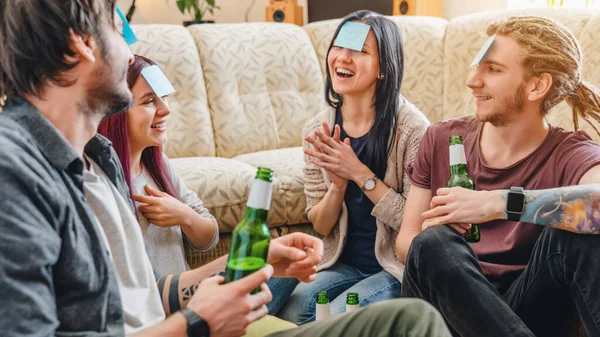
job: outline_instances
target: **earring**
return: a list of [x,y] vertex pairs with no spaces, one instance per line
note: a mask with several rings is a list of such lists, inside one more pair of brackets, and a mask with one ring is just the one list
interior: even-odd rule
[[384,75],[382,74],[381,73],[378,77],[379,80],[384,79]]

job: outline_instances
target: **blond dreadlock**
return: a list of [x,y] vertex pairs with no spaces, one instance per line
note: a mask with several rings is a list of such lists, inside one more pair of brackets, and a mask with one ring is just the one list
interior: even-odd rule
[[582,81],[581,76],[583,59],[580,46],[572,32],[565,27],[546,18],[529,16],[520,16],[493,23],[487,27],[487,35],[498,34],[505,35],[515,40],[523,50],[523,59],[522,63],[528,76],[538,76],[546,72],[552,76],[553,83],[542,103],[541,108],[543,115],[547,114],[552,107],[565,100],[572,109],[574,129],[579,130],[578,116],[587,122],[600,136],[600,130],[593,124],[592,119],[600,124],[600,94],[597,89]]

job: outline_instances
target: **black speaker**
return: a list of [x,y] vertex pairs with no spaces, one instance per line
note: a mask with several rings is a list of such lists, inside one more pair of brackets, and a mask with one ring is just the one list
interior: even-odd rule
[[408,13],[409,5],[407,1],[403,0],[402,0],[400,4],[399,10],[401,15],[406,15]]
[[281,10],[276,10],[273,14],[273,21],[278,22],[283,22],[285,19],[285,13]]
[[297,0],[270,0],[269,4],[266,8],[266,22],[279,22],[290,23],[299,25],[303,25],[303,12],[302,7],[297,5]]
[[337,18],[341,18],[355,11],[364,9],[371,10],[384,15],[392,15],[392,0],[308,0],[308,16],[309,22],[312,22]]

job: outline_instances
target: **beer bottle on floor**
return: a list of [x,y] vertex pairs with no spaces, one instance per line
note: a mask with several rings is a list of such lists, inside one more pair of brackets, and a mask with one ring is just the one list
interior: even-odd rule
[[316,312],[316,321],[321,321],[330,318],[330,309],[328,296],[327,292],[323,291],[317,293]]
[[347,293],[346,308],[346,312],[350,312],[355,311],[360,309],[358,294],[359,293],[353,292],[349,292],[351,293]]
[[[230,247],[225,277],[225,282],[231,282],[253,273],[266,265],[269,244],[270,242],[270,233],[266,223],[268,211],[270,207],[272,192],[272,182],[273,172],[271,169],[259,167],[251,188],[247,203],[247,208],[244,217],[241,222],[237,225],[232,234],[232,241]],[[253,294],[259,292],[259,288],[252,291]]]
[[[461,187],[473,190],[475,190],[475,185],[467,172],[467,165],[464,147],[462,141],[461,135],[450,136],[450,144],[449,148],[450,154],[450,169],[451,175],[446,187]],[[469,243],[480,242],[480,233],[478,224],[472,224],[472,226],[464,235],[465,240]]]

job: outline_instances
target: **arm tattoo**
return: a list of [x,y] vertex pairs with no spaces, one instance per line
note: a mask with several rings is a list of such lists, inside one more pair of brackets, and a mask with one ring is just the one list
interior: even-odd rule
[[165,284],[166,278],[165,276],[160,276],[157,280],[157,285],[159,292],[159,293],[161,296],[162,299],[162,296]]
[[166,314],[169,315],[176,312],[187,305],[187,302],[191,299],[198,288],[201,282],[185,287],[179,288],[180,275],[168,275],[158,277],[156,281],[160,297],[165,301],[165,305],[168,305],[168,309],[165,309]]
[[524,212],[521,217],[521,221],[555,228],[583,234],[600,234],[600,184],[595,185],[580,185],[544,190],[525,191],[526,197],[526,203]]
[[181,293],[182,291],[182,301],[184,304],[191,299],[198,287],[199,287],[200,283],[196,283],[198,284],[194,284],[188,287],[182,288]]
[[181,307],[179,297],[179,275],[174,275],[171,279],[168,300],[170,313],[174,313],[181,309]]

